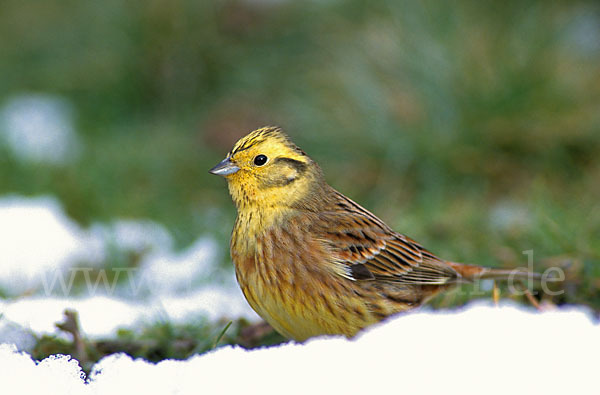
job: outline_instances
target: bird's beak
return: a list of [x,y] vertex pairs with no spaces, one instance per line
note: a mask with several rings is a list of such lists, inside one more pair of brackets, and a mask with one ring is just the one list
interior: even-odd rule
[[228,157],[209,170],[209,173],[222,176],[232,175],[241,169],[233,163]]

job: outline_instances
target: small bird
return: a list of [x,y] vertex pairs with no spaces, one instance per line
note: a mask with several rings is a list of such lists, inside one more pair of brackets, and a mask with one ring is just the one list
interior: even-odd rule
[[460,283],[483,279],[521,279],[534,274],[524,271],[495,269],[446,261],[437,257],[410,238],[393,230],[376,216],[333,188],[325,181],[321,168],[278,127],[265,127],[254,131],[239,140],[223,160],[209,171],[226,178],[230,194],[238,211],[231,238],[230,249],[238,283],[251,307],[283,336],[301,341],[317,335],[338,334],[352,337],[362,329],[397,313],[417,307],[435,295]]

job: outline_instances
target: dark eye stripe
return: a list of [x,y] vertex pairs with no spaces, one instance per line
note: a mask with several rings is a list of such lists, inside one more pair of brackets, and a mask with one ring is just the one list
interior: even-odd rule
[[307,164],[304,162],[290,158],[284,157],[279,157],[277,158],[276,158],[274,163],[282,163],[282,162],[287,164],[294,168],[298,173],[299,175],[303,173],[307,170]]

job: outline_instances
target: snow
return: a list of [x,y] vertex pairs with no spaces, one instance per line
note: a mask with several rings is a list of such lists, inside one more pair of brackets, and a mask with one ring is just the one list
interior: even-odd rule
[[18,352],[14,346],[8,345],[0,345],[0,379],[3,393],[20,394],[38,394],[45,393],[68,394],[90,393],[83,382],[83,376],[77,361],[65,356],[56,356],[50,357],[37,364],[25,353]]
[[[232,271],[226,272],[216,265],[221,259],[217,242],[210,236],[199,237],[191,246],[180,252],[174,251],[172,236],[164,226],[149,220],[116,220],[109,224],[95,223],[88,229],[83,229],[66,215],[60,204],[55,198],[47,196],[27,198],[18,196],[0,197],[0,238],[2,245],[0,252],[0,290],[11,295],[40,291],[47,295],[74,296],[73,281],[76,274],[84,275],[85,291],[91,294],[106,293],[132,297],[147,295],[180,294],[194,292],[198,285],[206,281],[223,283],[229,288],[234,282]],[[139,267],[110,267],[112,277],[127,276],[126,286],[115,289],[116,284],[101,279],[108,273],[97,273],[107,260],[113,260],[119,255],[140,257]]]
[[63,312],[67,309],[78,311],[82,331],[89,338],[104,338],[116,335],[118,328],[134,328],[146,324],[150,324],[166,318],[173,323],[185,323],[195,318],[202,317],[215,321],[221,318],[245,318],[250,321],[257,321],[258,317],[245,301],[238,287],[229,289],[218,286],[205,286],[193,293],[182,296],[165,296],[137,301],[129,301],[115,297],[99,296],[80,298],[34,297],[10,301],[0,301],[0,334],[2,334],[3,325],[12,328],[14,334],[18,327],[22,327],[22,332],[32,332],[38,334],[59,334],[54,324],[63,320]]
[[218,275],[219,270],[215,267],[214,262],[220,261],[217,242],[211,238],[200,238],[184,251],[178,254],[166,252],[149,257],[144,261],[139,277],[148,284],[147,290],[153,293],[157,293],[162,294],[167,293],[171,294],[185,292],[193,288],[193,280],[203,278],[213,278]]
[[2,306],[3,321],[19,325],[37,334],[54,334],[58,332],[54,324],[63,320],[63,313],[67,308],[78,312],[82,330],[86,335],[94,338],[99,337],[115,335],[115,330],[120,326],[126,327],[134,325],[142,316],[141,311],[141,306],[135,306],[134,304],[108,297],[95,297],[83,299],[67,298],[38,297],[22,299],[10,302],[4,302]]
[[64,98],[56,95],[23,93],[9,98],[0,110],[0,144],[3,140],[18,159],[28,162],[41,162],[51,164],[62,164],[76,158],[81,148],[81,144],[75,132],[73,110],[71,104]]
[[153,221],[147,220],[118,220],[109,225],[96,223],[92,225],[90,232],[92,236],[92,239],[104,241],[117,250],[131,251],[138,254],[149,253],[158,254],[170,251],[173,247],[173,240],[168,230],[161,225]]
[[[161,224],[147,220],[116,220],[109,224],[95,223],[88,229],[83,229],[66,215],[58,201],[50,196],[27,198],[16,196],[0,197],[0,289],[10,295],[22,295],[16,299],[0,299],[0,340],[16,343],[20,350],[30,350],[35,343],[34,334],[64,335],[54,325],[62,320],[65,308],[78,311],[83,333],[89,338],[113,337],[119,328],[135,329],[167,318],[176,323],[185,323],[200,316],[211,320],[244,318],[255,322],[259,318],[246,302],[235,281],[232,269],[228,271],[219,267],[220,256],[216,240],[207,236],[200,237],[186,249],[180,252],[174,251],[172,235]],[[134,255],[140,258],[139,266],[122,268],[111,266],[106,267],[102,264],[120,254],[124,256]],[[80,274],[79,284],[74,286],[75,274]]]
[[105,357],[97,363],[86,381],[73,360],[65,356],[50,357],[37,364],[26,354],[9,345],[0,346],[0,380],[3,389],[13,394],[28,394],[38,390],[64,394],[104,394],[127,393],[165,394],[225,393],[299,394],[314,393],[402,393],[417,394],[450,393],[496,394],[527,393],[561,394],[566,393],[598,393],[597,364],[593,362],[600,353],[600,326],[592,320],[588,311],[582,308],[575,308],[543,312],[506,305],[499,307],[475,303],[464,309],[442,312],[422,311],[403,315],[371,329],[351,342],[343,338],[318,338],[303,344],[290,343],[279,346],[248,351],[241,348],[228,346],[184,361],[168,360],[155,364],[120,354]]
[[97,248],[87,248],[86,235],[79,226],[65,215],[56,199],[47,196],[27,199],[16,196],[8,196],[0,198],[0,238],[2,245],[0,252],[0,287],[14,293],[20,293],[25,292],[41,281],[41,274],[50,273],[60,273],[78,261],[97,261],[99,252]]
[[[301,344],[293,343],[250,351],[229,346],[183,361],[166,360],[156,364],[119,354],[105,357],[96,364],[88,378],[83,374],[77,361],[68,356],[52,356],[36,363],[24,350],[32,350],[37,335],[48,334],[67,337],[54,326],[63,320],[64,309],[78,311],[83,336],[92,339],[111,337],[120,328],[134,329],[166,319],[174,323],[186,323],[200,316],[210,319],[245,317],[252,321],[259,319],[245,301],[231,271],[218,267],[220,258],[216,242],[208,236],[202,236],[183,251],[175,251],[169,231],[154,221],[122,219],[84,229],[68,217],[53,197],[28,198],[9,196],[0,198],[0,289],[19,298],[0,299],[0,343],[0,377],[0,392],[15,394],[51,393],[64,394],[103,394],[126,393],[168,394],[223,393],[365,393],[398,392],[414,394],[425,393],[598,393],[596,356],[600,354],[600,329],[586,309],[578,308],[541,312],[508,305],[497,307],[475,303],[464,309],[442,312],[420,311],[403,315],[373,328],[352,341],[342,338],[320,338]],[[97,274],[112,268],[104,264],[115,254],[125,256],[132,253],[140,259],[139,266],[124,268],[125,281],[110,283]],[[82,269],[85,282],[77,288],[70,285],[71,273]]]
[[531,226],[533,222],[530,210],[524,205],[516,202],[508,201],[500,201],[493,206],[490,211],[489,218],[490,227],[495,230],[498,230],[506,233],[510,231],[521,230],[525,229]]

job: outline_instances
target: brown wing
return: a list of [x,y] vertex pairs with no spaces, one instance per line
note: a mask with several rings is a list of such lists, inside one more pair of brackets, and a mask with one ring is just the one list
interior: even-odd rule
[[316,231],[323,234],[322,241],[326,243],[334,258],[341,266],[345,276],[353,280],[371,280],[410,284],[443,284],[456,281],[461,277],[454,269],[409,238],[392,230],[374,215],[351,200],[336,192],[337,198],[334,206],[320,214],[320,228]]

